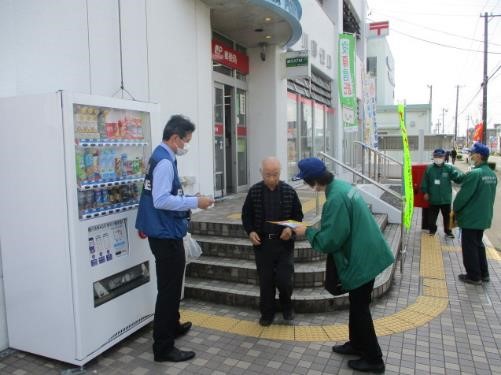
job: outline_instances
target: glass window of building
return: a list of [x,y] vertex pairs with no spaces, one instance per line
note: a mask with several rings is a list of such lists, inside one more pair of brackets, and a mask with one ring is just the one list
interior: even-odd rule
[[321,151],[325,151],[325,140],[324,125],[325,127],[324,105],[316,102],[314,104],[314,136],[314,156]]
[[296,175],[299,171],[297,167],[298,155],[299,157],[298,148],[297,120],[298,110],[298,95],[290,92],[288,92],[287,107],[287,121],[288,125],[287,130],[287,171],[289,178]]
[[300,139],[300,159],[313,156],[313,115],[312,100],[305,98],[301,98],[301,116]]
[[237,89],[236,107],[237,133],[237,146],[238,184],[239,186],[248,184],[247,177],[247,137],[246,114],[246,91],[241,89]]

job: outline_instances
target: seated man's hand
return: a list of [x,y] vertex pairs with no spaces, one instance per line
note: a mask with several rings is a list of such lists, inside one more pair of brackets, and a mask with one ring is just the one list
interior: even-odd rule
[[254,231],[249,234],[249,238],[253,245],[255,246],[259,246],[261,243],[261,241],[259,235],[258,236],[257,232]]
[[427,202],[429,200],[429,196],[426,192],[424,195],[424,198]]

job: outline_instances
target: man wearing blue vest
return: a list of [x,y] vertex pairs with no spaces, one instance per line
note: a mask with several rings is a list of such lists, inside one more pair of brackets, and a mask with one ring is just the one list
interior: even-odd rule
[[180,323],[179,309],[183,275],[185,267],[185,252],[183,244],[183,238],[186,234],[191,209],[198,208],[205,209],[215,202],[211,198],[204,196],[198,196],[190,197],[184,196],[178,173],[176,155],[180,156],[186,154],[195,126],[190,120],[180,115],[173,115],[164,127],[162,143],[154,151],[149,161],[140,200],[136,224],[136,228],[148,237],[150,248],[155,257],[157,281],[157,292],[153,329],[153,346],[154,360],[158,362],[168,361],[177,362],[189,360],[195,356],[194,351],[184,351],[177,349],[174,345],[174,339],[186,333],[191,327],[191,322]]

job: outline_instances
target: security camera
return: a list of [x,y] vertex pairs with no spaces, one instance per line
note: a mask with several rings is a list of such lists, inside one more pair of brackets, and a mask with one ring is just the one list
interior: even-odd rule
[[260,53],[260,57],[263,62],[266,60],[266,51],[267,43],[260,43],[259,45],[261,49]]

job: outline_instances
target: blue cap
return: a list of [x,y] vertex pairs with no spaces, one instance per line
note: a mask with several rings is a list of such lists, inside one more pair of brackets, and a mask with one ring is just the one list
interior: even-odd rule
[[479,143],[475,143],[471,149],[470,152],[473,153],[477,153],[485,157],[488,157],[490,153],[489,149],[486,145]]
[[326,170],[326,167],[323,161],[317,158],[311,157],[303,159],[298,162],[298,167],[300,171],[296,176],[291,179],[295,181],[297,180],[304,179],[317,178],[322,176]]
[[433,151],[433,156],[440,157],[444,157],[445,155],[445,153],[444,149],[440,148],[438,148]]

